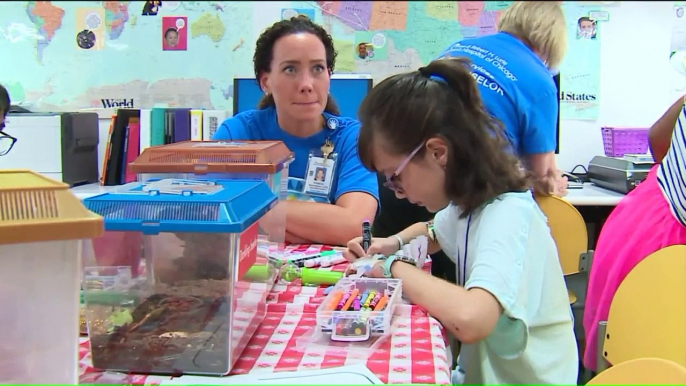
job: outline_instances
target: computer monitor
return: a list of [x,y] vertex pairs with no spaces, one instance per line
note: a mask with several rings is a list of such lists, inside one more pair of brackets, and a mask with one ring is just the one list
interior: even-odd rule
[[555,154],[559,154],[560,150],[560,74],[558,73],[557,75],[553,77],[557,89],[558,101],[558,114],[557,119],[556,134],[556,138],[557,140],[556,145]]
[[[373,81],[370,75],[362,74],[334,74],[331,79],[330,93],[334,98],[339,107],[341,112],[341,116],[357,118],[359,108],[363,100],[373,86]],[[265,95],[254,78],[234,78],[233,99],[233,115],[248,110],[256,109],[260,100]]]

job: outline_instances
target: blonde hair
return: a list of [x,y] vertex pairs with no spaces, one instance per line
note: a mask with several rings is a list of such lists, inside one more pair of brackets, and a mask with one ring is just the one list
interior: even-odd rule
[[504,11],[498,25],[498,30],[512,34],[522,40],[544,60],[549,68],[558,68],[564,58],[567,51],[567,27],[561,1],[517,1]]

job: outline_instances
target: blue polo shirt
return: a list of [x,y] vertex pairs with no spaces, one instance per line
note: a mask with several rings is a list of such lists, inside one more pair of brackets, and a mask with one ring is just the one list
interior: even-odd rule
[[213,136],[212,140],[275,140],[284,142],[289,149],[294,152],[295,158],[289,167],[289,177],[304,179],[308,164],[310,151],[314,150],[320,153],[320,149],[328,137],[334,144],[334,151],[337,155],[334,180],[331,186],[329,201],[334,204],[343,194],[353,192],[363,192],[371,195],[379,201],[377,175],[363,166],[359,157],[357,146],[360,127],[360,123],[355,119],[323,113],[326,120],[335,119],[337,123],[335,129],[325,128],[321,131],[309,137],[303,138],[291,135],[282,129],[278,124],[276,110],[273,106],[264,109],[244,111],[224,121]]
[[520,155],[547,153],[555,150],[557,141],[558,101],[557,89],[550,72],[541,59],[519,39],[505,32],[491,35],[458,41],[443,52],[439,57],[468,57],[472,63],[472,75],[478,84],[483,102],[488,111],[502,122],[515,151]]

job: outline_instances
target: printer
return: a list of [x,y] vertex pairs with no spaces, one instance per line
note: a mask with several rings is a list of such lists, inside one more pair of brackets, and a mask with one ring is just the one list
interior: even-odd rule
[[0,169],[28,169],[42,174],[53,179],[67,183],[72,187],[92,183],[98,182],[98,160],[99,124],[97,112],[32,113],[14,113],[10,111],[6,119],[4,132],[16,138],[17,142],[9,153],[4,156],[0,156]]
[[617,157],[595,156],[589,164],[588,171],[589,180],[598,186],[606,189],[625,194],[630,192],[644,180],[655,163],[651,155],[625,155],[622,157]]

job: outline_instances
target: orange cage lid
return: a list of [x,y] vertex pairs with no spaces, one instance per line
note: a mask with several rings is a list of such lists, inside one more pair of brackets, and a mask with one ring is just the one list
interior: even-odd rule
[[193,173],[197,174],[218,173],[259,173],[274,174],[280,171],[285,165],[293,160],[294,155],[282,141],[186,141],[146,148],[135,161],[129,164],[130,171],[136,173]]
[[44,176],[29,170],[0,170],[0,245],[22,243],[62,240],[76,240],[100,237],[104,234],[104,221],[102,217],[91,212],[82,203],[69,189],[69,185]]

